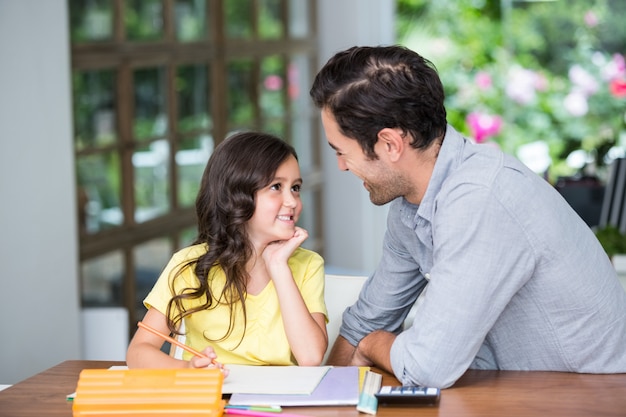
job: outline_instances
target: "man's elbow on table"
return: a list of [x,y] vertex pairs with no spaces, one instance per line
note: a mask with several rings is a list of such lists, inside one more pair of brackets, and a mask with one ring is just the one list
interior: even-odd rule
[[426,358],[416,358],[407,351],[407,346],[400,343],[395,343],[391,346],[390,355],[391,367],[396,378],[405,386],[423,386],[443,389],[451,387],[462,375],[465,371],[457,372],[449,370],[443,370],[434,363],[424,363],[429,360]]
[[399,381],[401,381],[402,385],[409,386],[420,386],[444,389],[453,386],[460,376],[458,377],[454,377],[434,375],[427,375],[421,374],[417,377],[411,375],[409,370],[405,369],[401,376],[394,372],[394,374]]

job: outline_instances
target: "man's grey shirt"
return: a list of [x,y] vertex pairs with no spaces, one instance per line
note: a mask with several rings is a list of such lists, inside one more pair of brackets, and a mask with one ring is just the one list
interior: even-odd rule
[[[391,348],[391,362],[395,374],[403,384],[449,387],[469,368],[515,370],[543,370],[600,373],[626,372],[626,294],[608,257],[590,229],[551,185],[516,159],[491,146],[472,144],[449,125],[427,190],[419,207],[399,198],[391,203],[381,262],[372,276],[366,281],[358,301],[344,313],[340,334],[355,346],[370,331],[384,329],[399,334]],[[413,325],[401,333],[404,319],[422,291],[426,291],[416,307]]]

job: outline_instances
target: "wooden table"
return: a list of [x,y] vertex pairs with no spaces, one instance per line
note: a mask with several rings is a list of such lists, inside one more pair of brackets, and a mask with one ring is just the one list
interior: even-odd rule
[[[437,406],[405,407],[379,407],[377,417],[398,416],[457,416],[506,417],[529,416],[556,417],[560,416],[575,417],[600,417],[607,416],[626,417],[626,374],[601,375],[548,372],[486,371],[470,370],[451,388],[443,390],[440,402]],[[113,365],[124,365],[120,362],[98,361],[66,361],[0,392],[0,416],[29,416],[72,416],[71,402],[66,402],[66,395],[75,391],[81,369],[107,368]],[[353,406],[345,407],[294,407],[284,408],[288,412],[311,416],[330,417],[364,417],[369,415],[359,413]],[[391,375],[380,371],[383,375],[383,385],[397,385],[397,380]]]

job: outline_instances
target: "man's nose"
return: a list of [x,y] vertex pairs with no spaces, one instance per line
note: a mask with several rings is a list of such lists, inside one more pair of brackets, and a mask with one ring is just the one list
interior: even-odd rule
[[342,171],[348,171],[348,168],[346,164],[341,158],[337,158],[338,168]]

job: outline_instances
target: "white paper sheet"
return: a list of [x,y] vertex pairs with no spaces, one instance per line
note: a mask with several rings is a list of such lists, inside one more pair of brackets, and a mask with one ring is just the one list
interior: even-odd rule
[[222,392],[225,394],[240,393],[244,394],[311,394],[331,367],[329,366],[308,367],[302,366],[266,366],[232,365],[225,365],[229,370],[229,375],[224,379]]

